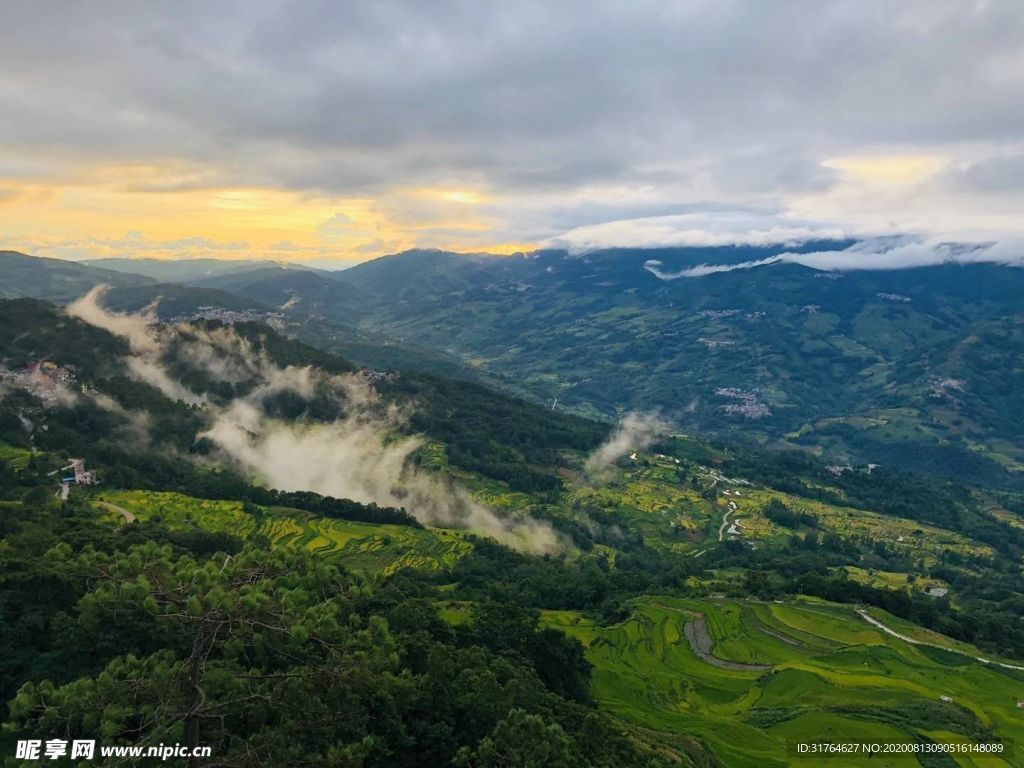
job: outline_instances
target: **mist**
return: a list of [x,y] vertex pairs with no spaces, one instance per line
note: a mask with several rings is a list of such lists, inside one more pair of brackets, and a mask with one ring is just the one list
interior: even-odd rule
[[139,313],[133,314],[125,314],[110,312],[99,303],[109,289],[109,285],[102,284],[96,286],[66,307],[65,311],[69,315],[127,340],[134,353],[153,353],[159,351],[159,344],[151,327],[155,320],[155,314],[152,305]]
[[831,224],[739,209],[731,210],[710,210],[617,220],[577,227],[543,243],[541,247],[564,248],[574,255],[611,248],[642,248],[794,245],[812,240],[841,240],[849,236],[844,230]]
[[67,314],[127,340],[132,353],[124,359],[128,375],[135,380],[155,387],[172,400],[180,400],[190,404],[201,404],[204,398],[190,391],[170,376],[160,361],[164,349],[155,324],[155,304],[136,314],[124,314],[107,311],[99,302],[109,289],[108,285],[98,285],[66,307]]
[[[412,410],[382,401],[376,390],[358,374],[330,375],[311,367],[279,367],[231,328],[208,329],[195,325],[152,327],[150,314],[125,315],[111,312],[99,305],[104,289],[94,289],[70,306],[67,313],[128,340],[132,352],[123,360],[131,377],[157,387],[170,398],[203,405],[211,426],[200,435],[212,441],[219,456],[271,487],[287,491],[308,491],[382,506],[403,508],[424,525],[470,529],[514,547],[547,554],[564,548],[565,542],[548,523],[522,515],[500,514],[480,503],[447,477],[417,468],[413,457],[426,438],[403,433]],[[317,393],[327,393],[340,405],[343,416],[332,422],[286,422],[266,415],[263,401],[284,391],[310,401]],[[188,389],[170,375],[163,360],[170,354],[221,382],[251,384],[248,393],[224,404]]]
[[590,454],[584,465],[584,472],[592,479],[600,479],[606,475],[608,469],[616,462],[630,453],[643,450],[652,444],[661,436],[671,431],[671,424],[655,413],[632,412],[624,416],[607,440]]
[[774,256],[760,260],[756,260],[732,264],[703,264],[669,273],[661,268],[662,262],[655,260],[645,262],[644,268],[660,279],[667,281],[671,281],[683,278],[696,278],[713,274],[754,268],[777,263],[784,258],[780,256]]
[[683,278],[697,278],[713,274],[758,268],[783,263],[796,264],[823,271],[894,270],[953,264],[998,264],[1011,267],[1024,267],[1024,241],[1008,240],[985,244],[971,244],[932,242],[908,237],[866,239],[844,249],[798,253],[788,252],[762,259],[732,264],[702,264],[677,271],[664,270],[661,260],[648,260],[643,267],[661,280],[671,281]]
[[555,552],[563,545],[550,525],[523,516],[503,517],[473,499],[467,492],[445,478],[417,469],[412,456],[424,443],[423,437],[400,435],[407,416],[399,409],[382,404],[373,388],[356,376],[334,378],[347,392],[348,411],[345,417],[330,423],[288,423],[266,417],[255,401],[259,395],[237,400],[217,413],[212,427],[203,434],[239,466],[257,474],[270,486],[289,491],[303,490],[384,506],[404,508],[422,523],[439,527],[466,528],[485,533],[506,544],[543,553]]

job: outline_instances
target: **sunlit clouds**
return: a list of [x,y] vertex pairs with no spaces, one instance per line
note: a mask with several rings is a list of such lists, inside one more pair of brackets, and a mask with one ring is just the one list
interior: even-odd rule
[[4,233],[4,246],[41,255],[76,259],[131,256],[165,258],[212,257],[232,259],[260,257],[285,261],[354,262],[413,247],[440,247],[455,250],[484,250],[506,253],[531,249],[534,244],[494,240],[492,222],[474,210],[487,198],[484,193],[466,189],[438,188],[397,189],[378,198],[329,196],[287,189],[206,186],[200,176],[161,171],[155,167],[110,167],[98,168],[82,177],[45,183],[0,182],[0,227]]
[[342,266],[415,246],[510,253],[586,237],[587,247],[718,242],[728,227],[715,224],[703,235],[687,216],[756,218],[760,223],[739,242],[754,242],[768,232],[791,237],[792,225],[854,236],[905,234],[935,239],[990,241],[1024,236],[1024,6],[1016,0],[907,0],[896,7],[886,0],[666,2],[513,3],[296,3],[285,0],[227,0],[221,3],[124,4],[106,0],[60,6],[17,0],[6,4],[0,40],[0,247],[69,258],[120,256],[264,258]]

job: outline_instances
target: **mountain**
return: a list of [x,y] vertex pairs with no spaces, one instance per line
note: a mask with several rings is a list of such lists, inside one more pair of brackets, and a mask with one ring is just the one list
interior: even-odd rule
[[[1016,369],[1014,352],[1024,308],[1024,270],[991,264],[950,264],[901,270],[825,272],[786,262],[667,280],[679,271],[703,264],[734,265],[777,257],[782,247],[732,248],[621,249],[574,255],[557,250],[510,257],[465,257],[452,253],[415,251],[371,261],[345,271],[343,280],[379,300],[359,306],[357,328],[441,350],[550,402],[606,418],[630,409],[657,409],[690,432],[751,439],[768,446],[826,450],[836,463],[889,463],[1007,485],[1020,484],[1024,467],[1024,441],[1018,400],[1002,385]],[[841,248],[847,243],[814,244],[804,249]]]
[[[260,301],[208,287],[161,281],[151,276],[93,266],[86,263],[36,257],[10,251],[0,252],[0,266],[5,278],[0,288],[0,298],[36,298],[63,304],[79,298],[98,285],[107,286],[103,301],[105,305],[117,311],[136,312],[153,304],[157,316],[164,320],[195,315],[202,308],[216,308],[235,313],[249,312],[265,315],[275,309]],[[136,260],[126,259],[99,260],[120,267],[130,266]],[[152,269],[153,275],[159,275],[162,270]],[[139,260],[149,262],[157,260]]]
[[[119,744],[169,743],[185,718],[226,761],[244,763],[253,750],[320,762],[344,747],[372,767],[488,761],[497,747],[536,765],[717,767],[785,764],[793,734],[860,733],[906,743],[982,740],[1004,746],[1024,736],[1016,711],[1024,633],[1019,621],[1023,584],[1024,496],[876,467],[829,468],[811,456],[711,444],[634,415],[615,426],[518,399],[470,382],[415,373],[366,370],[256,323],[149,324],[146,318],[88,310],[89,323],[39,300],[0,301],[0,554],[0,625],[12,651],[0,657],[0,698],[8,701],[4,722],[20,738],[37,738],[58,715],[72,730],[102,710],[105,730]],[[228,715],[241,697],[246,716]]]
[[273,266],[231,273],[192,282],[193,286],[222,291],[274,308],[283,313],[288,334],[351,359],[359,364],[374,368],[415,370],[487,382],[509,390],[514,388],[484,371],[475,370],[453,355],[409,341],[402,341],[354,326],[379,300],[371,294],[345,281],[344,272],[286,269]]
[[274,316],[288,333],[372,368],[417,370],[498,384],[498,378],[469,368],[457,357],[354,327],[352,323],[375,298],[340,279],[339,273],[258,262],[221,262],[214,260],[186,260],[165,262],[158,260],[111,259],[97,260],[127,270],[138,264],[155,276],[179,275],[184,282],[156,282],[155,278],[106,270],[77,263],[7,253],[4,289],[6,297],[33,297],[67,304],[101,283],[109,287],[102,300],[104,306],[117,311],[137,312],[149,306],[159,319],[166,320],[203,316],[227,320],[262,320]]
[[334,273],[276,266],[264,266],[256,269],[233,272],[199,280],[188,281],[191,285],[225,291],[281,308],[299,308],[305,313],[319,315],[333,321],[348,323],[360,312],[364,312],[369,304],[375,303],[376,299],[371,295],[343,280]]
[[36,257],[13,251],[0,251],[0,274],[4,275],[0,287],[0,298],[34,297],[59,302],[71,301],[99,284],[118,286],[145,286],[153,281],[143,276],[123,273],[59,259]]
[[[275,263],[264,260],[232,260],[208,258],[188,259],[120,258],[103,258],[81,261],[86,265],[124,273],[143,275],[161,282],[191,282],[227,274],[262,268]],[[303,269],[303,267],[288,266],[292,269]]]
[[[156,284],[79,265],[17,257],[24,276],[13,270],[7,293],[68,300],[101,278],[136,282],[112,290],[105,301],[114,308],[137,310],[161,296],[158,312],[165,318],[195,315],[203,305],[257,313],[279,312],[288,334],[373,368],[417,369],[472,380],[605,419],[633,409],[656,410],[687,431],[826,455],[833,464],[890,464],[1007,487],[1024,484],[1024,410],[1014,388],[1003,386],[1017,371],[1024,300],[1024,273],[1018,269],[989,264],[950,264],[902,270],[825,272],[786,262],[670,280],[664,277],[704,264],[740,265],[776,257],[783,248],[729,248],[620,249],[577,255],[555,250],[502,258],[420,249],[382,258],[338,273],[268,266],[252,269],[228,268],[187,285]],[[39,281],[47,269],[75,275],[77,280]],[[843,243],[806,243],[804,250],[846,247]]]
[[249,298],[214,289],[174,283],[157,283],[143,286],[116,286],[107,291],[103,298],[104,305],[111,309],[122,312],[136,312],[153,305],[156,316],[164,320],[191,317],[206,308],[215,308],[237,313],[250,312],[265,315],[275,312],[275,308]]
[[[811,456],[712,444],[634,415],[616,426],[511,397],[478,384],[416,373],[366,370],[256,323],[149,324],[146,318],[85,311],[89,323],[39,300],[0,301],[0,626],[11,651],[0,657],[0,692],[9,734],[40,738],[58,716],[74,736],[100,712],[111,744],[169,743],[185,727],[229,763],[246,764],[253,752],[320,764],[345,751],[366,766],[488,764],[497,748],[523,765],[714,767],[788,765],[792,740],[841,733],[922,745],[980,739],[1000,749],[1024,736],[1016,715],[1024,630],[1020,625],[1024,496],[876,467],[829,468]],[[949,358],[972,360],[966,339]],[[995,335],[982,348],[994,350],[1007,340]]]

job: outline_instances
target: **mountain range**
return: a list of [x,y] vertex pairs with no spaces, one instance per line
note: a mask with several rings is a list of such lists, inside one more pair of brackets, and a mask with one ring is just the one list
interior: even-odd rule
[[[555,250],[505,257],[418,250],[381,258],[338,272],[250,263],[216,267],[184,261],[160,265],[159,278],[174,279],[179,288],[142,288],[129,259],[99,262],[133,285],[134,307],[159,295],[176,296],[175,313],[204,304],[279,310],[289,331],[305,341],[373,365],[420,368],[484,381],[553,406],[612,420],[631,410],[656,410],[684,431],[778,448],[810,450],[839,466],[850,463],[888,464],[1015,488],[1024,478],[1024,391],[1006,384],[1020,375],[1024,349],[1024,270],[1001,265],[948,263],[907,269],[826,271],[787,262],[742,269],[741,265],[769,261],[791,247],[730,247],[712,248],[618,249],[579,254]],[[67,283],[46,260],[48,280],[17,277],[21,293],[60,301],[72,297]],[[110,275],[93,267],[68,264],[79,290]],[[707,264],[737,268],[672,279],[677,273]],[[796,250],[842,249],[850,243],[811,242]],[[109,300],[118,307],[116,288]]]
[[[923,745],[968,739],[1001,746],[1021,738],[1017,701],[1024,631],[1020,625],[1024,495],[875,465],[837,470],[804,453],[729,447],[679,433],[653,414],[628,414],[617,426],[454,377],[366,368],[245,318],[160,322],[151,314],[113,314],[92,294],[64,309],[33,298],[0,301],[0,631],[13,652],[0,657],[0,699],[7,701],[7,735],[42,737],[54,718],[89,725],[100,711],[104,733],[124,744],[173,743],[185,720],[231,764],[252,764],[252,749],[328,762],[340,742],[366,766],[489,764],[495,750],[526,757],[515,764],[711,768],[791,765],[786,748],[796,734],[856,733]],[[182,303],[210,292],[176,283]],[[315,710],[318,727],[299,727]]]

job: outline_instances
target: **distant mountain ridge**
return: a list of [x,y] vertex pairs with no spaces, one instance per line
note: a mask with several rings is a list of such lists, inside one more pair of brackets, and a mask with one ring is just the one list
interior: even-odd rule
[[[467,369],[457,358],[413,344],[396,342],[369,331],[359,330],[354,325],[363,311],[378,300],[340,279],[344,273],[265,261],[221,261],[210,259],[159,260],[153,259],[102,259],[88,263],[44,258],[11,251],[0,253],[0,273],[5,278],[0,287],[0,298],[36,298],[66,305],[99,284],[110,286],[103,298],[104,305],[116,311],[135,312],[151,306],[159,318],[166,320],[194,315],[205,307],[261,313],[287,313],[289,333],[370,367],[427,371],[472,381],[489,378]],[[175,282],[160,279],[175,275],[180,277]],[[156,276],[137,274],[131,270],[147,271]],[[116,269],[91,266],[100,262]],[[353,312],[352,305],[360,307],[360,313]]]
[[[380,258],[340,272],[266,265],[195,278],[187,285],[161,289],[151,279],[61,262],[78,280],[12,290],[60,301],[112,274],[124,284],[109,293],[110,306],[135,310],[162,294],[162,315],[170,311],[172,294],[182,307],[204,304],[282,312],[291,335],[370,366],[421,369],[483,381],[587,414],[614,417],[630,409],[656,409],[690,433],[752,440],[765,446],[811,450],[843,463],[882,463],[935,472],[993,485],[1017,486],[1024,482],[1024,389],[1007,385],[1024,373],[1024,269],[990,264],[944,264],[900,270],[826,272],[788,262],[668,280],[651,273],[651,261],[670,274],[701,264],[755,263],[794,249],[789,246],[619,249],[576,254],[551,249],[513,256],[466,255],[436,250],[413,250]],[[840,249],[849,243],[804,243],[803,251]]]
[[[658,409],[692,433],[748,437],[766,445],[822,450],[839,461],[892,463],[996,483],[1019,483],[1024,474],[1024,395],[1004,384],[1020,374],[1024,351],[1020,330],[1024,307],[1024,269],[991,264],[947,264],[896,270],[826,272],[787,262],[672,280],[660,279],[647,268],[654,259],[669,273],[700,264],[758,262],[794,248],[787,246],[733,248],[616,249],[580,254],[552,250],[488,260],[440,252],[412,252],[364,263],[345,271],[344,280],[378,298],[357,326],[440,349],[484,370],[508,378],[539,397],[588,412],[614,415],[630,408]],[[803,251],[843,248],[845,243],[807,243]]]
[[209,258],[167,260],[150,258],[103,258],[81,261],[86,265],[124,273],[143,275],[162,282],[189,282],[211,278],[226,274],[264,268],[270,265],[282,268],[297,269],[305,269],[304,267],[277,262],[256,259],[232,260]]
[[15,251],[5,250],[0,252],[0,298],[16,298],[25,297],[40,298],[57,302],[71,301],[95,286],[103,283],[115,286],[142,286],[156,282],[151,278],[136,274],[129,274],[65,260],[32,256]]

